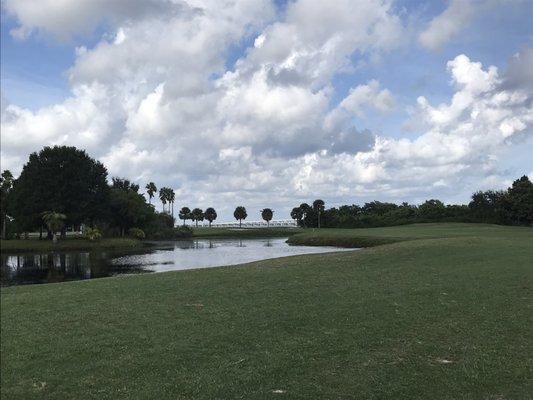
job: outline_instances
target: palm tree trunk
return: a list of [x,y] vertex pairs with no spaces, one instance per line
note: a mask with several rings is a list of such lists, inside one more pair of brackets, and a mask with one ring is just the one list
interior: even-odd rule
[[239,219],[239,226],[241,229],[242,225],[242,221],[243,220]]

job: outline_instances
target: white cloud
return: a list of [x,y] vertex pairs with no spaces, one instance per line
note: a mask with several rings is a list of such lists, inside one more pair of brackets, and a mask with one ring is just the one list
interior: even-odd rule
[[426,30],[420,33],[419,38],[419,42],[425,47],[431,50],[437,50],[454,37],[458,35],[475,16],[479,11],[479,7],[482,2],[481,0],[451,0],[448,6],[444,12],[433,19],[429,24]]
[[[402,45],[402,20],[394,14],[390,1],[336,1],[327,3],[305,0],[288,3],[285,16],[274,22],[274,6],[268,1],[243,2],[196,0],[176,9],[122,10],[124,2],[116,0],[105,13],[91,2],[81,2],[79,8],[64,0],[66,9],[51,7],[49,19],[8,0],[7,9],[18,16],[22,30],[44,30],[56,35],[73,35],[86,28],[77,13],[85,13],[97,23],[104,18],[113,22],[110,32],[94,48],[79,48],[69,75],[73,95],[63,103],[33,111],[2,102],[2,164],[18,173],[27,154],[51,143],[81,146],[104,162],[112,175],[127,176],[142,183],[149,180],[177,189],[177,202],[190,205],[228,207],[241,203],[258,210],[268,202],[282,218],[293,203],[320,196],[333,203],[355,197],[413,199],[435,191],[442,193],[466,185],[467,177],[497,177],[502,147],[531,131],[530,89],[511,83],[510,75],[500,76],[494,67],[485,68],[462,54],[446,64],[456,91],[448,104],[433,105],[424,97],[420,97],[414,116],[426,129],[417,139],[395,139],[373,133],[354,124],[355,117],[364,122],[365,116],[374,110],[384,114],[398,106],[394,95],[376,80],[357,85],[334,107],[332,77],[353,67],[354,54],[376,55]],[[229,71],[225,62],[231,47],[243,43],[243,38],[256,39]],[[523,82],[527,53],[513,61],[514,81]],[[79,24],[60,25],[61,18],[71,18]],[[230,215],[229,210],[221,208],[221,215]]]

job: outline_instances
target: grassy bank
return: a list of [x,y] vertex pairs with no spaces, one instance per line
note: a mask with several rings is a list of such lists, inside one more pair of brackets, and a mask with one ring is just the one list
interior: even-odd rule
[[427,223],[378,228],[356,229],[308,229],[288,238],[288,243],[295,245],[354,247],[373,247],[378,245],[387,244],[409,240],[436,238],[471,237],[497,238],[502,236],[523,235],[531,235],[532,229],[525,227],[514,227],[497,225],[456,223]]
[[[406,238],[417,236],[419,240],[403,241],[359,251],[291,257],[231,267],[32,286],[10,287],[1,290],[1,398],[20,399],[62,398],[107,399],[271,399],[529,399],[533,390],[532,289],[533,271],[533,229],[449,224],[440,226],[385,228],[380,234],[370,229],[363,237]],[[360,235],[360,230],[333,235]]]
[[106,238],[96,241],[91,241],[80,238],[69,238],[58,240],[57,244],[49,240],[30,239],[24,240],[20,239],[12,240],[0,240],[0,248],[2,253],[17,252],[31,252],[64,251],[84,251],[110,249],[133,249],[142,247],[143,243],[135,239],[125,238]]
[[284,228],[280,227],[268,228],[245,228],[241,229],[237,228],[215,228],[199,227],[197,228],[193,228],[193,233],[194,237],[237,238],[257,238],[280,237],[285,237],[297,234],[303,232],[304,230],[300,228]]

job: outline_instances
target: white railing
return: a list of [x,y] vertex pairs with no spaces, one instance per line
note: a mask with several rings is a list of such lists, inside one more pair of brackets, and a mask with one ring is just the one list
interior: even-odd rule
[[[265,221],[242,221],[242,226],[240,226],[238,221],[232,222],[213,222],[210,227],[217,228],[256,228],[279,227],[297,227],[296,221],[288,219],[289,220],[273,220],[268,223]],[[208,227],[209,223],[205,221],[198,224],[199,227]],[[192,226],[195,227],[194,223]]]

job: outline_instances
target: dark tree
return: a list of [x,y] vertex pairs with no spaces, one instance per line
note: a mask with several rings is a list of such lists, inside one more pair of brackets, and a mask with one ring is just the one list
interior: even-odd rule
[[509,219],[510,219],[511,223],[519,225],[533,225],[533,184],[525,174],[519,179],[515,180],[512,185],[508,190],[507,195],[507,202],[506,206]]
[[145,188],[149,197],[149,204],[151,204],[151,200],[157,192],[157,188],[155,184],[156,183],[151,182],[147,184]]
[[273,210],[269,208],[266,208],[261,211],[261,213],[262,219],[266,221],[268,226],[269,226],[269,222],[272,220],[274,211]]
[[195,221],[196,228],[198,226],[198,222],[201,221],[203,221],[204,217],[204,214],[202,209],[198,208],[194,208],[191,213],[192,220]]
[[13,181],[14,181],[12,173],[8,170],[4,170],[0,177],[0,208],[1,238],[6,240],[7,232],[7,226],[8,220],[7,221],[8,210],[7,212],[9,198],[13,185]]
[[210,207],[208,208],[207,208],[204,214],[205,218],[205,219],[209,221],[209,226],[211,227],[212,222],[217,219],[217,214],[215,209],[211,207]]
[[183,224],[185,227],[185,223],[187,219],[191,219],[191,210],[187,207],[182,207],[179,212],[179,218],[183,220]]
[[420,216],[424,221],[437,221],[443,219],[446,215],[446,207],[440,200],[432,199],[428,200],[419,206],[419,210]]
[[317,227],[320,228],[320,219],[321,213],[323,213],[325,206],[324,200],[318,199],[313,202],[313,210],[317,215]]
[[153,207],[146,203],[144,196],[132,190],[127,190],[116,188],[112,188],[110,195],[110,199],[111,219],[113,223],[119,230],[121,236],[124,236],[125,232],[132,228],[144,228],[146,225],[154,215]]
[[300,225],[304,215],[302,209],[299,207],[294,207],[291,212],[290,215],[292,219],[296,220],[298,225]]
[[239,226],[242,227],[242,220],[247,218],[247,212],[245,207],[243,206],[237,206],[234,212],[234,218],[237,220],[239,220]]
[[109,188],[107,182],[107,170],[101,163],[89,157],[85,151],[79,150],[74,147],[60,146],[46,147],[38,153],[31,154],[19,177],[14,183],[12,192],[13,198],[13,215],[25,229],[31,229],[42,226],[41,216],[43,212],[51,210],[66,215],[65,225],[78,225],[82,223],[93,225],[95,221],[103,219],[107,216],[109,200]]
[[140,187],[139,185],[135,184],[129,180],[124,178],[113,177],[112,180],[112,188],[115,189],[120,189],[126,191],[131,191],[137,193]]

